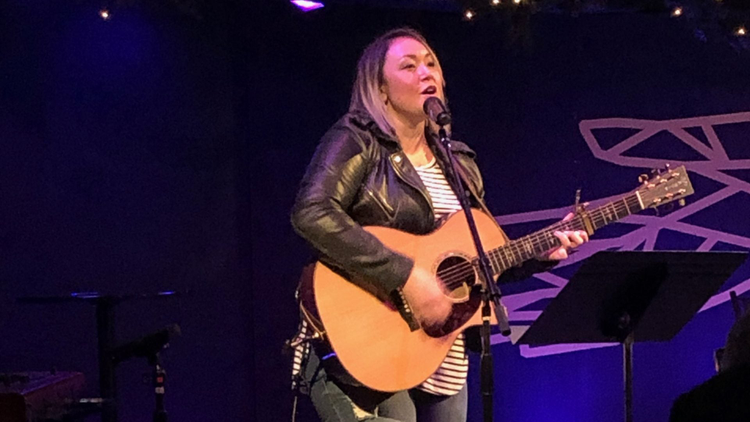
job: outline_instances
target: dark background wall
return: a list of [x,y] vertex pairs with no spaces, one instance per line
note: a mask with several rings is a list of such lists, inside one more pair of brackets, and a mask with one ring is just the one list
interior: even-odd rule
[[[97,394],[95,314],[91,304],[73,303],[48,306],[15,304],[15,298],[96,291],[108,294],[137,294],[171,290],[191,293],[179,299],[125,301],[116,310],[118,340],[130,340],[174,322],[181,325],[183,334],[164,355],[168,376],[167,405],[174,420],[210,420],[253,419],[251,384],[253,366],[249,261],[249,202],[244,139],[237,135],[246,125],[247,104],[242,105],[250,77],[246,66],[250,54],[238,52],[246,42],[229,43],[232,29],[228,11],[218,7],[199,21],[168,6],[113,9],[112,19],[105,22],[98,17],[99,5],[70,2],[10,2],[2,3],[0,132],[3,136],[0,162],[2,209],[0,292],[0,370],[76,370],[85,372],[91,395]],[[126,361],[118,371],[122,420],[150,420],[153,406],[152,388],[141,380],[148,371],[145,359]]]
[[[615,117],[662,120],[750,111],[749,56],[719,41],[698,42],[683,23],[665,16],[629,14],[572,17],[540,14],[531,18],[528,43],[510,43],[506,21],[488,18],[468,24],[452,13],[331,6],[304,16],[284,2],[214,4],[198,20],[166,5],[125,8],[104,23],[86,3],[4,1],[0,16],[0,137],[0,216],[0,371],[58,368],[85,372],[93,395],[96,381],[94,314],[90,305],[20,306],[16,297],[94,291],[122,294],[175,290],[193,292],[178,299],[129,301],[118,307],[118,339],[126,340],[177,321],[184,333],[165,354],[169,373],[168,408],[173,420],[287,420],[290,414],[289,359],[280,353],[282,342],[293,334],[297,319],[293,296],[299,270],[310,254],[287,223],[297,184],[320,136],[346,109],[357,56],[371,38],[389,28],[408,24],[423,31],[442,60],[458,136],[478,151],[490,206],[497,216],[568,206],[578,186],[591,200],[631,190],[640,171],[594,158],[579,133],[579,121]],[[498,420],[610,420],[620,417],[620,351],[608,348],[526,359],[513,346],[496,345]],[[674,397],[712,375],[711,351],[722,344],[732,318],[725,303],[702,313],[672,343],[636,346],[636,417],[640,420],[665,420]],[[151,389],[141,383],[146,363],[132,360],[118,369],[122,421],[150,421]],[[745,189],[729,206],[696,214],[693,223],[746,238],[750,235]],[[749,159],[747,125],[719,133],[734,157]],[[691,161],[692,154],[666,138],[637,154]],[[655,248],[696,250],[701,239],[662,232]],[[698,199],[719,188],[719,183],[694,173]],[[513,286],[508,293],[521,293],[544,286],[540,279]],[[480,401],[472,399],[470,420],[480,420]],[[516,237],[537,223],[507,227]],[[746,266],[724,289],[750,277]],[[302,402],[300,420],[313,420],[308,404]],[[600,236],[613,238],[629,230],[624,226]],[[474,372],[469,384],[476,395],[478,378]],[[717,247],[740,250],[742,245],[728,244]],[[567,267],[557,274],[567,277],[573,268]]]

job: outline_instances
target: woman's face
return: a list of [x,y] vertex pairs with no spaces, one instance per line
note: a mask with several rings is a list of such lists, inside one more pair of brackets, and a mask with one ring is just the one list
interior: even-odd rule
[[412,38],[403,37],[394,39],[387,52],[383,68],[384,84],[381,88],[382,99],[387,102],[387,109],[413,121],[422,121],[426,118],[423,109],[423,102],[432,95],[444,100],[442,75],[435,58],[423,44]]

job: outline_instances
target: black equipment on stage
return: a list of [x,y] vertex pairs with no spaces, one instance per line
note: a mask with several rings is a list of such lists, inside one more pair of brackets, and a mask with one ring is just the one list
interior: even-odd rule
[[189,292],[164,291],[151,294],[107,295],[96,292],[79,292],[60,296],[28,297],[18,298],[20,304],[40,304],[89,303],[95,305],[97,325],[100,398],[84,399],[77,403],[78,408],[93,407],[102,414],[101,422],[117,422],[117,397],[115,371],[117,364],[133,357],[146,357],[150,366],[154,366],[153,375],[156,407],[153,421],[158,422],[167,422],[167,415],[164,409],[164,383],[166,375],[161,363],[159,352],[168,345],[169,338],[180,334],[179,326],[175,324],[131,342],[116,347],[115,324],[115,308],[121,302],[135,300],[157,300],[177,297],[189,294]]
[[172,324],[162,329],[117,347],[109,352],[110,358],[115,364],[117,364],[133,357],[142,357],[147,359],[149,365],[153,367],[153,372],[152,379],[155,395],[155,409],[153,417],[153,422],[167,422],[167,415],[164,404],[166,372],[163,368],[160,356],[160,351],[169,346],[170,338],[181,335],[180,327],[176,324]]
[[141,357],[150,359],[169,344],[170,337],[178,336],[181,334],[180,327],[176,324],[172,324],[162,329],[154,332],[110,350],[110,358],[117,364],[133,357]]
[[667,341],[673,338],[747,258],[747,252],[682,252],[602,251],[590,257],[533,324],[518,340],[518,344],[537,345],[620,342],[623,350],[624,394],[624,418],[626,422],[633,421],[633,343],[649,341]]
[[[746,312],[750,311],[750,299],[744,298],[740,298],[735,291],[730,291],[730,297],[735,318],[736,324],[744,316]],[[720,372],[728,366],[724,355],[725,347],[720,347],[714,351],[714,360],[716,372]]]
[[37,422],[51,420],[59,420],[69,414],[69,408],[71,404],[76,402],[84,393],[85,381],[84,375],[79,372],[34,372],[0,373],[0,422]]
[[723,421],[730,422],[743,422],[750,421],[750,389],[747,384],[750,377],[750,314],[749,309],[750,299],[738,297],[734,290],[729,292],[735,317],[735,322],[730,329],[725,346],[714,352],[717,374],[687,392],[680,395],[673,403],[670,413],[669,422]]

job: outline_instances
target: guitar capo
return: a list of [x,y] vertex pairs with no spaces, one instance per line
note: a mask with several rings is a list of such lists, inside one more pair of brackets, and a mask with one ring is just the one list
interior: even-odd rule
[[594,233],[594,229],[589,215],[585,208],[588,203],[580,203],[581,195],[581,188],[578,188],[575,195],[574,212],[576,215],[580,215],[582,221],[584,225],[584,228],[589,236],[590,236]]

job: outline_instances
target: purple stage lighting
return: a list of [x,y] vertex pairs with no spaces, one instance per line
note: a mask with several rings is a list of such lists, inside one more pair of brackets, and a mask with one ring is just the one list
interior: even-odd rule
[[305,0],[291,0],[291,3],[295,4],[298,8],[305,12],[307,12],[324,7],[324,4],[320,2]]

